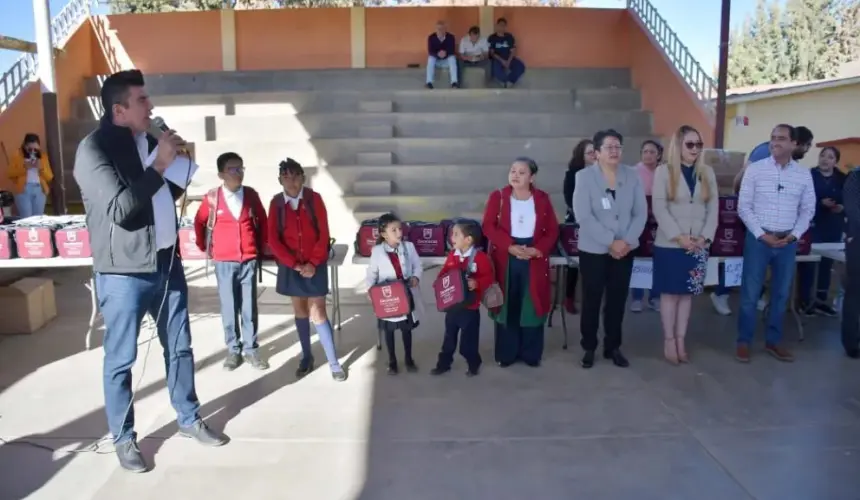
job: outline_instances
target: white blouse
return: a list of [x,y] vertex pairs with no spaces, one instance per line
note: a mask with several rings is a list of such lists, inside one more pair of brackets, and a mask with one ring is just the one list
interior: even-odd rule
[[511,237],[516,238],[533,238],[536,224],[536,214],[534,200],[533,196],[526,200],[521,200],[515,199],[512,195],[511,200]]

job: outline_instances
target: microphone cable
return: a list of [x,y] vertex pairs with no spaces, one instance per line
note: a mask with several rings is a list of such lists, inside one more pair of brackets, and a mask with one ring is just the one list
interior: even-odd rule
[[[125,425],[135,401],[136,395],[144,379],[151,347],[154,340],[158,338],[158,326],[169,291],[169,283],[173,267],[176,261],[178,240],[179,218],[177,216],[177,237],[171,248],[171,257],[164,285],[164,289],[154,321],[149,329],[149,337],[145,340],[146,344],[140,375],[137,382],[134,386],[129,403],[125,411],[121,426]],[[102,444],[114,439],[110,436],[105,436],[83,448],[67,450],[71,454],[82,453],[109,454],[115,453],[115,450],[101,450]],[[55,453],[60,450],[46,445],[25,439],[9,441],[0,437],[0,446],[15,445],[32,447]],[[188,201],[187,190],[190,184],[191,176],[192,158],[188,155],[188,168],[183,191],[182,202],[180,206],[180,216],[185,210]],[[173,348],[174,354],[179,338],[177,334]],[[166,385],[169,385],[169,373],[165,374]],[[173,394],[169,388],[168,393],[171,403]],[[153,228],[156,220],[153,216]],[[174,215],[177,209],[174,205]],[[188,327],[190,331],[190,318]]]

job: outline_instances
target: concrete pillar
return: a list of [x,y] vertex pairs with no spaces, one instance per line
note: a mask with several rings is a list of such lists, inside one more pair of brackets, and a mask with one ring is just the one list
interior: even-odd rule
[[494,8],[492,5],[479,6],[479,25],[482,37],[486,37],[493,33],[495,29]]
[[67,214],[65,195],[65,183],[62,140],[58,109],[58,103],[52,39],[49,0],[33,0],[33,5],[38,64],[38,75],[41,82],[44,127],[45,131],[44,143],[51,163],[54,178],[51,194],[52,205],[54,213],[58,215]]
[[350,10],[350,19],[351,25],[350,30],[351,38],[350,42],[351,52],[351,68],[366,68],[366,32],[365,17],[366,13],[364,7],[352,7]]
[[220,25],[222,61],[222,71],[237,71],[237,65],[236,40],[235,11],[232,9],[222,9],[220,12]]

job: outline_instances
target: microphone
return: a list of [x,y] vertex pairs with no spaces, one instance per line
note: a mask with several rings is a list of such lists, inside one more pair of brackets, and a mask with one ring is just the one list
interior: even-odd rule
[[781,191],[785,189],[783,185],[779,184],[778,183],[777,189],[778,187],[778,191]]
[[[152,124],[158,129],[162,132],[168,132],[171,130],[164,119],[159,116],[157,116],[152,119]],[[186,148],[182,147],[177,149],[177,154],[184,156],[190,156],[190,154]]]

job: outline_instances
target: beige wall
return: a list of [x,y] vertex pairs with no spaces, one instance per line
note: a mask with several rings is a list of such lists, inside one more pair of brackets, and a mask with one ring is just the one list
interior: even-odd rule
[[[727,110],[725,145],[727,149],[741,151],[747,154],[757,145],[768,139],[774,125],[781,123],[806,126],[812,130],[815,143],[851,137],[860,137],[860,84],[840,87],[730,105]],[[802,164],[815,167],[820,149],[813,146]],[[744,127],[735,125],[735,116],[748,116],[750,126]]]

